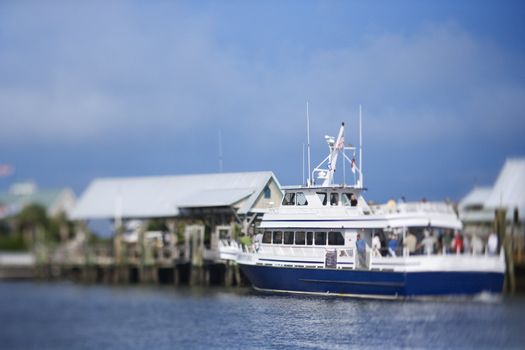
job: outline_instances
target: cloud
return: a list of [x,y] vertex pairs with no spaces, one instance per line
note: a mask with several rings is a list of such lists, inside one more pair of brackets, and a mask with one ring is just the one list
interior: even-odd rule
[[[220,20],[209,14],[189,14],[182,9],[169,7],[169,16],[162,16],[163,8],[146,11],[143,15],[125,3],[117,3],[110,7],[80,5],[53,8],[13,6],[8,20],[2,25],[7,45],[0,59],[0,71],[10,78],[0,83],[1,119],[4,125],[0,133],[1,138],[24,137],[58,140],[87,140],[97,135],[150,130],[161,128],[174,133],[185,133],[214,123],[245,127],[256,121],[261,130],[273,130],[281,136],[304,121],[304,101],[310,98],[314,120],[336,125],[351,116],[354,121],[358,103],[363,103],[366,113],[367,133],[375,135],[378,140],[388,136],[398,142],[412,141],[425,130],[432,130],[425,139],[448,133],[459,134],[476,130],[483,134],[494,130],[493,113],[504,115],[507,123],[523,124],[520,112],[524,108],[523,83],[512,76],[515,70],[524,71],[518,57],[490,43],[477,39],[454,23],[432,23],[411,34],[384,33],[366,37],[359,45],[337,49],[321,48],[303,56],[284,59],[279,67],[262,57],[246,59],[241,50],[222,47],[216,38],[214,25]],[[44,9],[53,15],[41,16],[39,12]],[[504,126],[497,125],[501,133],[509,132]],[[285,57],[287,52],[274,53]],[[491,101],[499,106],[493,109]]]

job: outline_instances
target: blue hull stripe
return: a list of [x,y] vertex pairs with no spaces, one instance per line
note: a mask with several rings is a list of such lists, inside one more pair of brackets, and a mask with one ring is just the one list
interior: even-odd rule
[[[323,264],[324,266],[324,261],[313,261],[293,260],[289,260],[271,259],[261,258],[260,261],[279,262],[292,264],[296,263],[300,263],[319,264]],[[352,265],[355,263],[351,262],[338,262],[338,265]]]
[[288,260],[270,259],[258,259],[261,261],[281,262],[286,263],[291,263],[289,264],[298,263],[303,263],[320,264],[324,264],[324,261],[310,261],[292,260]]
[[289,219],[281,220],[283,219],[279,220],[263,220],[266,222],[360,222],[364,221],[379,222],[383,222],[387,219],[324,219],[326,220],[320,219]]
[[329,280],[321,280],[303,279],[299,279],[302,281],[309,283],[330,283],[345,284],[362,285],[379,286],[400,287],[404,287],[405,285],[404,283],[386,282],[377,282],[355,281],[351,281]]
[[246,265],[240,264],[241,269],[256,289],[265,290],[314,294],[329,293],[344,295],[367,295],[385,297],[410,296],[475,295],[483,292],[502,293],[504,273],[488,272],[405,272],[333,269],[279,267],[262,265]]

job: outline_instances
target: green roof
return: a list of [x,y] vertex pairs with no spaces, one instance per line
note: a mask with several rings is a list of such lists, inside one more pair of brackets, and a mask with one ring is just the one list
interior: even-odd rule
[[64,189],[50,189],[46,190],[37,190],[33,193],[18,195],[6,192],[0,194],[0,205],[6,206],[10,208],[11,215],[12,214],[16,213],[24,207],[30,204],[38,204],[44,206],[48,210],[56,201],[59,197],[63,190]]

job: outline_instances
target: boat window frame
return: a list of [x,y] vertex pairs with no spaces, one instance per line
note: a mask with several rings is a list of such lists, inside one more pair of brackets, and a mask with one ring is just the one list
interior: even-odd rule
[[[345,239],[343,233],[339,231],[329,231],[327,237],[327,242],[329,246],[344,246],[345,244]],[[336,237],[340,237],[339,241],[336,240],[335,243],[333,241],[331,242],[330,238],[335,236]]]
[[[286,192],[284,196],[283,195],[282,205],[285,206],[294,206],[296,202],[296,193],[294,192]],[[287,200],[287,196],[291,195],[291,199]]]
[[[261,240],[261,243],[266,244],[271,244],[272,242],[273,235],[272,231],[264,231],[263,234],[263,236]],[[265,237],[268,233],[269,235],[269,242],[265,242]]]
[[[327,242],[327,232],[325,231],[318,231],[314,232],[314,245],[317,246],[326,246]],[[324,235],[324,244],[318,244],[318,235]]]
[[[316,192],[316,193],[318,196],[320,201],[323,206],[326,206],[328,201],[328,192]],[[322,199],[321,197],[324,195],[324,196]]]
[[[341,197],[342,203],[344,206],[348,206],[355,207],[358,205],[358,199],[355,193],[351,192],[343,192]],[[352,198],[353,196],[354,200],[352,202]]]
[[[339,197],[340,197],[338,192],[330,192],[330,206],[338,206],[339,204]],[[337,199],[336,200],[334,204],[333,198]]]
[[[304,192],[296,192],[295,195],[296,205],[299,206],[306,206],[308,205],[308,201]],[[299,198],[304,199],[304,201],[301,205],[299,202]]]
[[313,231],[309,231],[307,232],[306,233],[306,245],[309,246],[313,246],[314,241],[313,237],[314,237]]
[[343,192],[341,198],[341,202],[343,206],[350,206],[351,203],[350,198],[351,193]]
[[[282,241],[284,245],[293,245],[294,243],[294,231],[284,231],[283,233],[283,237]],[[290,240],[286,241],[287,235],[289,239],[291,235],[291,242]]]
[[[283,238],[283,231],[277,230],[272,232],[272,244],[282,244]],[[276,238],[277,234],[280,234],[280,242],[276,242]]]
[[[296,231],[294,234],[294,239],[295,245],[303,246],[306,245],[306,232],[304,231]],[[302,242],[304,243],[298,243],[298,235],[301,234],[302,234]],[[301,241],[300,239],[299,241]]]

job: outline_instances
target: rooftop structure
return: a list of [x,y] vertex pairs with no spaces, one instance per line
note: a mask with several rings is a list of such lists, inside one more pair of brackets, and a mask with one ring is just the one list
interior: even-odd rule
[[246,172],[242,173],[229,173],[165,176],[160,176],[94,179],[82,195],[72,214],[72,218],[78,220],[123,218],[128,219],[161,218],[183,216],[194,210],[202,210],[206,208],[225,208],[234,211],[236,215],[244,215],[260,212],[272,205],[279,202],[282,196],[279,183],[272,172]]
[[525,214],[525,158],[509,158],[506,161],[493,187],[476,187],[466,196],[461,200],[458,207],[460,218],[466,223],[491,223],[494,219],[494,210],[497,208],[507,208],[507,220],[512,221],[515,210],[522,216]]
[[38,204],[43,206],[46,210],[49,216],[56,216],[63,211],[68,217],[75,204],[76,198],[74,193],[70,188],[52,189],[39,189],[34,182],[22,182],[13,184],[9,189],[8,192],[0,193],[0,218],[15,215],[21,211],[26,206],[32,204]]

